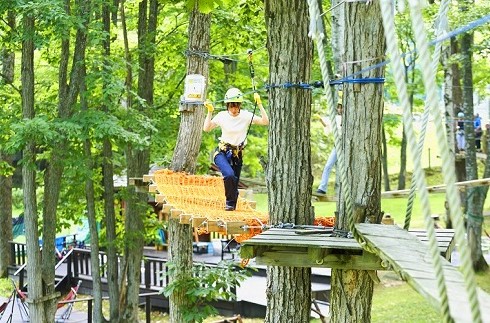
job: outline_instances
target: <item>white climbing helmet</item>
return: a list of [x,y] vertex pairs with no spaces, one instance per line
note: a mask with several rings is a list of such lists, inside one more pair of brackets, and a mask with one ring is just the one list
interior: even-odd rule
[[227,103],[233,102],[242,103],[243,101],[243,93],[237,88],[230,88],[226,93],[225,95],[224,102]]
[[463,112],[459,112],[457,116],[459,117],[457,118],[463,118],[464,117],[464,113]]

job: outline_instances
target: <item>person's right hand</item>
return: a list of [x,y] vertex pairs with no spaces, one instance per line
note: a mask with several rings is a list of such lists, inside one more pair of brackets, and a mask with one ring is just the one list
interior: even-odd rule
[[212,112],[214,111],[214,107],[210,101],[206,101],[204,104],[205,107],[207,108],[208,112]]

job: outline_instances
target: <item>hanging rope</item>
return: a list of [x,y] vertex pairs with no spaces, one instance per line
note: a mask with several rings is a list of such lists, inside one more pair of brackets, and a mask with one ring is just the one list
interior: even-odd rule
[[[255,80],[255,73],[252,58],[253,53],[252,49],[249,49],[248,52],[249,70],[252,84],[252,88],[254,95],[257,91],[256,92]],[[257,107],[257,103],[254,97],[254,108],[252,114],[252,115],[249,126],[248,126],[246,134],[244,139],[241,144],[240,142],[240,147],[243,147],[248,136],[249,131],[253,121]]]
[[[436,135],[442,159],[442,171],[446,186],[447,196],[451,217],[454,225],[455,233],[455,238],[461,257],[461,268],[469,298],[473,323],[482,321],[480,312],[474,273],[472,264],[470,251],[465,236],[465,231],[462,213],[458,191],[455,185],[456,181],[455,174],[455,166],[449,150],[444,127],[438,106],[438,99],[435,76],[431,67],[430,57],[427,39],[427,34],[422,16],[420,3],[416,1],[409,1],[412,24],[415,36],[416,44],[419,49],[422,75],[427,94],[429,107],[436,126]],[[433,224],[430,225],[433,232]],[[425,222],[430,222],[427,218]]]
[[[398,42],[395,34],[394,11],[391,0],[380,0],[387,47],[387,51],[391,57],[394,77],[399,99],[403,110],[403,115],[404,129],[409,147],[411,151],[417,151],[418,148],[412,122],[413,118],[411,112],[408,94],[407,85],[405,82],[405,72],[397,44]],[[451,322],[447,289],[444,280],[443,270],[438,248],[437,241],[435,238],[435,230],[432,222],[429,198],[426,187],[427,187],[420,160],[414,153],[412,155],[414,166],[414,179],[411,179],[419,189],[423,215],[429,241],[429,249],[435,270],[438,291],[441,301],[441,310],[444,316],[444,322]]]
[[[339,130],[333,126],[334,142],[338,157],[337,166],[340,170],[341,178],[341,182],[346,184],[341,185],[341,192],[345,202],[345,211],[348,217],[348,223],[349,229],[356,240],[361,246],[366,247],[367,245],[365,241],[355,227],[352,209],[352,197],[350,185],[347,185],[347,172],[341,146],[341,140]],[[310,18],[312,21],[310,24],[310,30],[308,36],[312,38],[316,43],[319,58],[322,77],[324,84],[328,84],[329,80],[333,78],[329,73],[325,54],[323,46],[323,34],[321,30],[318,30],[316,21],[321,19],[318,6],[318,1],[314,0],[308,0]],[[325,87],[324,92],[327,99],[327,104],[328,114],[331,124],[336,124],[336,107],[330,87]],[[374,250],[367,250],[372,252]]]
[[[422,122],[422,126],[419,138],[418,146],[413,157],[421,159],[429,117],[430,110],[428,104],[425,104]],[[446,32],[447,26],[447,16],[449,5],[449,0],[443,0],[440,6],[437,18],[439,22],[437,26],[436,35],[441,36]],[[410,226],[411,216],[413,210],[413,206],[416,194],[416,181],[412,181],[408,198],[404,225],[404,229],[408,230]],[[436,74],[442,49],[442,42],[437,42],[432,59],[432,72]]]

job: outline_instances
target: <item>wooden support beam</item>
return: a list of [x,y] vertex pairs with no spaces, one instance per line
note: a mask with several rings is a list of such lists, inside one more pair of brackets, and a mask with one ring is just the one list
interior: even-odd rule
[[128,185],[139,186],[147,186],[147,184],[143,182],[143,178],[129,178]]
[[226,234],[242,234],[246,232],[246,230],[242,227],[246,225],[246,223],[242,221],[238,221],[236,222],[226,222]]
[[157,187],[157,185],[155,184],[151,184],[148,186],[148,190],[150,193],[154,193],[158,192]]
[[162,207],[162,212],[168,214],[170,214],[172,209],[175,208],[172,205],[168,204],[164,204]]
[[[273,266],[304,267],[331,268],[351,270],[379,270],[384,269],[381,265],[381,260],[374,255],[364,251],[362,254],[327,254],[321,259],[312,260],[306,249],[297,249],[283,248],[283,250],[279,250],[279,248],[273,248],[268,251],[264,251],[261,256],[256,256],[256,264],[260,265]],[[246,258],[242,253],[243,245],[240,249],[240,254],[242,258]]]
[[[484,178],[482,179],[473,180],[458,182],[454,184],[461,190],[463,190],[469,187],[486,186],[490,185],[490,178]],[[408,195],[411,190],[407,189],[405,190],[387,191],[381,193],[382,198],[389,198],[404,197]],[[443,192],[447,189],[445,184],[440,184],[442,185],[429,186],[427,189],[429,193],[434,193]]]
[[224,222],[222,221],[207,221],[208,229],[209,232],[219,232],[225,234],[226,232],[226,226]]
[[204,224],[207,219],[208,218],[202,217],[193,217],[192,220],[192,226],[195,228],[199,227]]
[[155,197],[155,202],[158,203],[164,203],[165,201],[165,196],[161,194],[156,194]]
[[154,175],[143,175],[143,182],[150,183],[148,182],[153,182],[154,180]]
[[187,214],[183,213],[181,214],[180,215],[180,223],[183,224],[190,224],[191,222],[192,216],[191,214]]
[[182,210],[174,209],[173,208],[170,212],[170,218],[173,219],[179,219],[180,222],[180,216],[183,212]]

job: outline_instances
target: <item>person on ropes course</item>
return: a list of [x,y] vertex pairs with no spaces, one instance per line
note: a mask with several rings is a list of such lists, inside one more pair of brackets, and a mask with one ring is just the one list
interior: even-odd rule
[[260,111],[260,117],[246,110],[241,110],[241,105],[243,102],[243,94],[238,88],[230,88],[225,95],[224,101],[228,111],[222,111],[212,118],[214,107],[210,102],[206,101],[205,106],[208,111],[203,128],[204,131],[208,132],[215,128],[220,127],[222,132],[218,146],[214,155],[214,161],[220,170],[224,179],[224,183],[226,202],[225,210],[232,211],[236,209],[238,194],[238,185],[242,166],[243,150],[246,144],[246,138],[248,133],[248,129],[251,124],[263,125],[265,126],[269,124],[269,118],[262,104],[259,93],[254,93],[254,100]]
[[[328,158],[323,170],[322,175],[321,182],[316,192],[318,194],[322,195],[326,195],[328,186],[329,179],[331,171],[336,164],[337,160],[337,154],[335,146],[334,146]],[[342,103],[338,103],[337,105],[336,126],[340,134],[341,130],[342,110]],[[325,134],[329,135],[332,130],[330,122],[328,119],[321,119],[323,124],[325,128]]]

